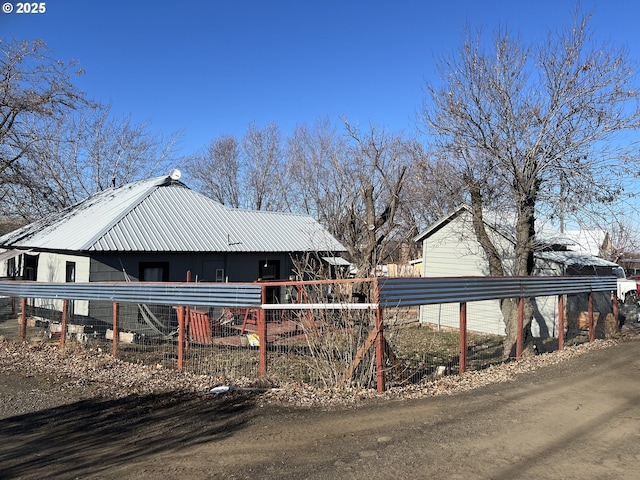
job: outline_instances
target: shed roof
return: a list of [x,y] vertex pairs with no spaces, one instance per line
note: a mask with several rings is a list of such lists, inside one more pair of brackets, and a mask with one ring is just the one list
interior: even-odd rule
[[66,251],[101,252],[263,252],[345,251],[344,247],[312,217],[303,215],[229,208],[188,188],[185,184],[167,175],[108,189],[91,196],[75,205],[0,237],[0,247]]
[[[573,267],[583,267],[587,266],[600,267],[616,267],[618,264],[602,259],[597,256],[606,234],[601,231],[572,231],[563,233],[543,223],[536,226],[536,240],[539,246],[554,246],[555,250],[536,251],[535,254],[538,258]],[[485,215],[485,224],[490,228],[499,233],[505,238],[513,242],[514,236],[514,217],[508,213],[491,211]],[[471,210],[469,206],[462,204],[451,213],[437,221],[424,231],[415,236],[413,241],[423,241],[463,215],[470,214]],[[468,228],[472,231],[472,227],[469,220]]]
[[[483,212],[485,225],[512,242],[515,241],[515,226],[516,220],[515,215],[505,211],[487,210]],[[560,232],[556,229],[544,223],[537,222],[536,225],[536,239],[538,243],[546,245],[555,245],[567,247],[575,244],[574,239]],[[414,237],[414,241],[419,242],[428,238],[462,215],[471,215],[471,208],[465,204],[461,204],[451,213],[441,218],[426,229]],[[469,227],[471,230],[471,221],[469,218]]]
[[536,257],[549,261],[577,268],[584,267],[609,267],[613,268],[618,266],[616,263],[597,257],[587,253],[570,251],[544,251],[544,252],[535,252]]
[[600,255],[607,240],[607,233],[603,230],[586,230],[569,230],[564,233],[571,243],[568,248],[574,251],[585,253],[596,256]]

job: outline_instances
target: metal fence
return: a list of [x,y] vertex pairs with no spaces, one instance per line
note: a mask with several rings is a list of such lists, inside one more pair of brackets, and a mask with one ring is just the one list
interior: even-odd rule
[[[454,278],[400,278],[333,280],[309,282],[283,281],[239,284],[219,283],[78,283],[0,282],[0,294],[6,299],[0,310],[0,337],[16,341],[58,342],[63,349],[70,341],[112,353],[123,360],[218,376],[233,381],[266,378],[277,383],[304,382],[327,386],[358,385],[384,390],[387,386],[420,381],[426,377],[478,367],[505,360],[502,352],[503,334],[491,331],[502,324],[499,311],[478,307],[508,298],[533,301],[540,305],[550,299],[555,312],[552,327],[540,332],[538,346],[547,350],[564,348],[564,344],[591,341],[618,328],[621,316],[615,296],[615,277],[458,277]],[[567,310],[581,313],[568,320]],[[520,337],[516,357],[523,353]],[[604,318],[616,325],[604,328]],[[527,319],[519,318],[519,329]]]

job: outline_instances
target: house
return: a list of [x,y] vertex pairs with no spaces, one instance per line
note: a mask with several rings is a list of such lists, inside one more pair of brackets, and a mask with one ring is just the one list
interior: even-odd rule
[[[464,204],[416,236],[414,240],[422,243],[423,259],[422,277],[471,276],[489,276],[488,263],[482,249],[475,236],[470,209]],[[617,264],[592,255],[593,241],[588,246],[579,244],[581,236],[574,234],[569,236],[543,225],[538,229],[534,274],[554,276],[589,275],[610,275]],[[467,323],[469,330],[486,333],[503,335],[505,331],[498,300],[470,302],[467,308]],[[513,228],[505,218],[495,213],[489,213],[484,217],[488,232],[498,249],[508,274],[513,264]],[[539,337],[557,337],[559,327],[558,323],[557,298],[553,297],[534,298],[534,320],[532,324],[532,335]],[[441,304],[421,307],[420,321],[440,327],[459,327],[459,312],[456,305]],[[586,309],[586,298],[570,298],[567,307],[567,321],[569,325],[576,323],[579,312]],[[604,317],[610,310],[610,300],[603,297],[594,307]]]
[[[0,237],[0,247],[6,250],[0,256],[6,277],[51,282],[187,281],[188,271],[192,281],[207,282],[252,282],[258,280],[286,279],[295,273],[295,260],[302,259],[323,262],[323,257],[335,263],[345,248],[311,216],[303,215],[229,208],[188,188],[180,179],[180,172],[174,169],[170,175],[140,181],[102,191],[73,206],[6,234]],[[86,302],[74,302],[74,313],[92,318],[109,316],[95,310]],[[272,288],[270,300],[275,301],[280,292]]]

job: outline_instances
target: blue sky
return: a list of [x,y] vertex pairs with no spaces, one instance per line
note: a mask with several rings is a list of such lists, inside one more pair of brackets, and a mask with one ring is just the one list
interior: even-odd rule
[[[186,155],[195,152],[223,133],[241,136],[252,121],[261,127],[274,120],[286,136],[299,123],[310,123],[325,116],[336,122],[342,114],[354,124],[374,123],[394,131],[415,132],[415,113],[421,105],[425,80],[435,80],[434,57],[458,47],[465,24],[482,28],[488,34],[503,25],[520,32],[525,39],[542,37],[548,28],[567,25],[576,2],[565,0],[485,0],[313,1],[243,0],[174,2],[117,0],[107,1],[49,0],[44,14],[0,14],[0,33],[3,38],[43,39],[58,59],[76,59],[87,73],[76,82],[92,99],[111,103],[116,114],[131,114],[136,122],[151,121],[150,131],[166,136],[181,129],[180,153]],[[582,10],[594,10],[592,25],[598,37],[629,46],[633,58],[640,59],[639,32],[640,4],[635,0],[582,0]]]

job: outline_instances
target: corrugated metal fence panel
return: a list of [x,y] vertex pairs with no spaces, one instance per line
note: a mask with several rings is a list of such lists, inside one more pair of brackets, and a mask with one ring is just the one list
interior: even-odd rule
[[[617,285],[615,277],[453,277],[431,278],[389,278],[380,280],[379,304],[383,307],[408,306],[444,303],[454,303],[507,298],[529,297],[583,293],[595,291],[616,291]],[[0,283],[0,296],[78,300],[102,300],[120,302],[173,305],[261,307],[261,286],[254,284],[209,283],[154,283],[150,282],[84,283],[55,283],[7,281]]]
[[544,296],[583,293],[595,291],[615,291],[617,287],[617,281],[615,277],[593,277],[445,277],[423,278],[389,278],[380,280],[379,304],[383,307],[410,306],[444,303],[456,303],[495,299]]
[[252,284],[210,283],[147,283],[143,282],[121,283],[64,283],[24,282],[0,282],[0,295],[27,298],[38,298],[80,300],[103,300],[117,302],[172,305],[258,307],[261,305],[261,286]]

